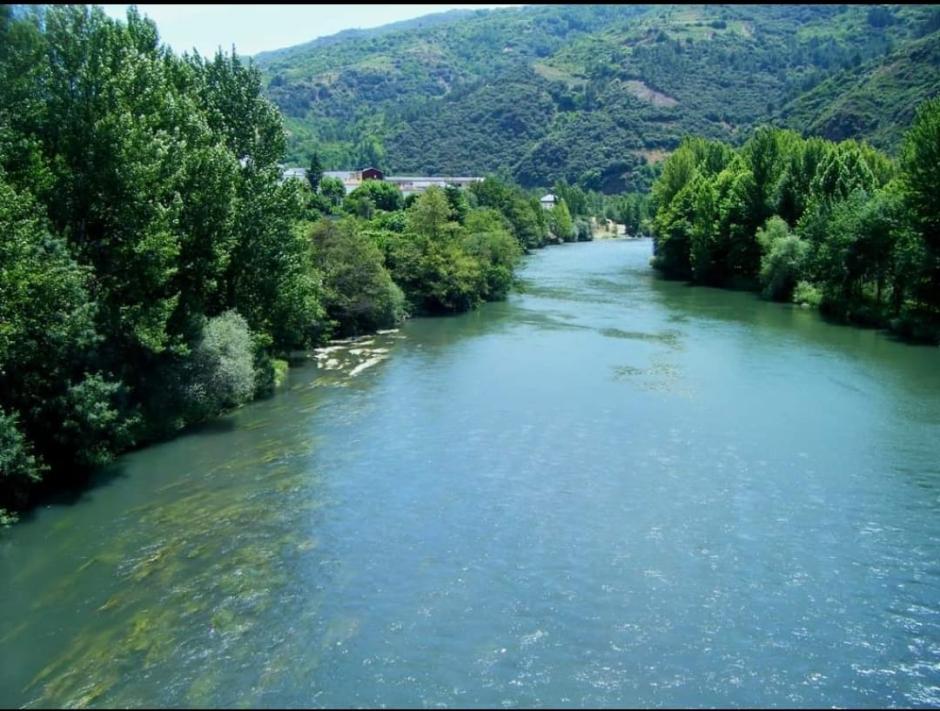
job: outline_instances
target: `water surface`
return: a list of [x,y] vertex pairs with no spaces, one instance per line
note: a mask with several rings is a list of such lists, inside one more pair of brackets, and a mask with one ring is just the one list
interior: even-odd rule
[[51,505],[0,536],[0,704],[7,706],[883,706],[937,706],[940,691],[940,350],[895,343],[879,333],[823,323],[814,313],[736,293],[661,281],[649,271],[650,242],[613,241],[549,248],[527,258],[524,292],[461,317],[413,320],[400,330],[344,346],[291,372],[286,390],[183,437],[124,456],[75,502]]

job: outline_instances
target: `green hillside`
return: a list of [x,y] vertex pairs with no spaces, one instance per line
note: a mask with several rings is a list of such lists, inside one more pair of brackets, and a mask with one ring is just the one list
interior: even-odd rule
[[856,69],[840,72],[784,107],[779,116],[781,123],[810,135],[819,135],[835,141],[864,135],[875,146],[891,151],[898,149],[905,128],[912,123],[917,105],[936,95],[940,80],[940,33],[935,32],[888,55],[869,62]]
[[286,115],[290,161],[303,165],[315,149],[330,169],[371,164],[399,173],[501,173],[531,187],[562,179],[610,192],[646,188],[652,174],[648,166],[676,147],[683,134],[695,134],[739,143],[754,125],[769,120],[841,138],[846,131],[891,147],[910,120],[910,97],[925,98],[939,93],[936,56],[938,6],[532,6],[446,14],[376,30],[357,31],[258,56],[272,98]]

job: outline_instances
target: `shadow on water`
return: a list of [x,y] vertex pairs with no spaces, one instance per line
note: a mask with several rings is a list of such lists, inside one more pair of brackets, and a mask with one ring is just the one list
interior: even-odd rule
[[[21,524],[34,520],[38,508],[42,506],[71,506],[84,503],[98,490],[112,485],[115,481],[126,478],[127,471],[121,457],[117,461],[89,472],[74,474],[43,498],[40,505],[23,512],[19,518]],[[175,446],[174,442],[190,437],[204,439],[208,437],[230,435],[238,429],[233,411],[206,422],[190,426],[156,441],[145,442],[124,453],[124,455],[149,449],[157,449],[163,446]]]
[[[104,489],[127,476],[126,469],[119,460],[113,463],[91,471],[74,474],[40,499],[38,503],[30,508],[18,513],[18,520],[17,527],[26,525],[34,522],[42,509],[52,507],[68,507],[86,503],[96,490]],[[10,535],[15,529],[5,529],[0,526],[0,541],[6,535]]]
[[739,327],[740,335],[750,337],[766,334],[768,343],[778,341],[787,346],[803,345],[833,353],[843,358],[895,373],[911,387],[940,389],[940,368],[924,366],[940,366],[940,349],[934,346],[901,342],[882,331],[826,320],[816,311],[791,304],[768,302],[754,293],[691,285],[663,278],[650,269],[645,275],[631,269],[631,277],[647,280],[649,297],[666,312],[668,321],[678,324],[695,322],[710,323]]
[[466,313],[449,316],[420,317],[410,320],[406,325],[404,332],[410,345],[418,345],[426,352],[432,353],[449,349],[464,340],[490,335],[512,327],[515,323],[518,315],[516,307],[508,302],[492,302]]
[[[214,419],[185,429],[180,435],[189,434],[197,436],[216,435],[230,433],[237,429],[236,420],[230,416],[232,413],[226,413]],[[261,399],[269,399],[269,396]]]

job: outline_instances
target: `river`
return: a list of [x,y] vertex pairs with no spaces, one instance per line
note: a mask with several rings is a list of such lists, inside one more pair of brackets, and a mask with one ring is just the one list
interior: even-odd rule
[[459,317],[410,320],[402,329],[347,346],[292,370],[283,391],[182,437],[123,456],[79,496],[44,507],[0,536],[0,705],[41,706],[935,706],[940,704],[940,349],[900,344],[877,332],[824,323],[815,312],[761,301],[751,294],[692,287],[656,278],[648,266],[651,242],[617,240],[546,248],[526,259],[523,291]]

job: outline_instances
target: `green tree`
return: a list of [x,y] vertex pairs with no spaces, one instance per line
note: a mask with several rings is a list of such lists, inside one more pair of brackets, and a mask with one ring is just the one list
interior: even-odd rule
[[718,195],[713,181],[700,172],[688,186],[691,196],[694,214],[689,235],[690,240],[689,259],[692,279],[699,283],[721,284],[723,278],[725,263],[720,248],[720,236],[718,232]]
[[[94,326],[95,305],[88,294],[88,271],[75,264],[62,240],[51,233],[39,206],[27,195],[19,195],[0,177],[0,231],[5,236],[0,242],[0,295],[0,407],[17,422],[8,426],[11,441],[18,452],[28,453],[15,456],[18,485],[8,480],[9,490],[0,489],[0,507],[8,508],[28,501],[28,487],[50,465],[74,464],[73,475],[82,473],[82,466],[101,463],[126,442],[128,421],[117,414],[114,404],[119,384],[104,381],[95,371],[94,355],[100,341]],[[21,476],[28,462],[36,463],[32,474]],[[92,453],[86,434],[95,434]]]
[[926,308],[928,318],[935,324],[940,323],[940,222],[940,196],[937,191],[940,184],[940,99],[933,99],[923,104],[918,110],[916,118],[905,139],[901,160],[901,181],[912,218],[913,224],[924,244],[923,261],[918,271],[922,274],[916,295]]
[[320,184],[323,178],[324,171],[322,162],[318,153],[312,153],[306,175],[309,184],[313,192],[318,192]]
[[382,181],[372,180],[366,180],[345,199],[354,203],[360,198],[367,197],[376,209],[386,211],[395,211],[403,208],[403,197],[399,188],[394,184]]
[[764,227],[758,230],[756,238],[764,254],[761,261],[760,279],[764,298],[782,301],[789,301],[797,284],[800,280],[808,249],[806,243],[790,232],[786,221],[777,216],[773,216],[767,222]]
[[692,232],[695,221],[696,196],[692,184],[688,182],[666,204],[657,211],[654,223],[654,252],[653,265],[671,277],[690,278],[692,274],[691,261]]
[[344,336],[365,333],[395,325],[405,316],[404,295],[386,270],[382,253],[376,245],[362,233],[354,220],[348,218],[338,222],[323,219],[313,227],[310,236],[315,266],[323,276],[324,303],[334,334]]
[[338,178],[328,176],[322,179],[320,183],[320,194],[332,208],[336,208],[337,206],[341,205],[346,195],[345,187],[342,181]]
[[452,221],[452,210],[444,190],[433,185],[427,189],[407,212],[408,230],[433,240],[440,240],[453,233],[459,225]]
[[447,185],[444,189],[454,220],[463,225],[470,209],[469,201],[464,191],[456,186],[452,185]]
[[466,219],[464,246],[468,254],[474,257],[482,264],[484,287],[482,297],[487,300],[500,300],[505,299],[512,285],[514,269],[522,255],[522,250],[518,242],[511,234],[508,220],[496,210],[491,208],[480,208],[469,212]]
[[554,236],[558,239],[565,242],[575,241],[576,235],[571,217],[567,205],[562,198],[556,204],[549,212],[549,229]]

